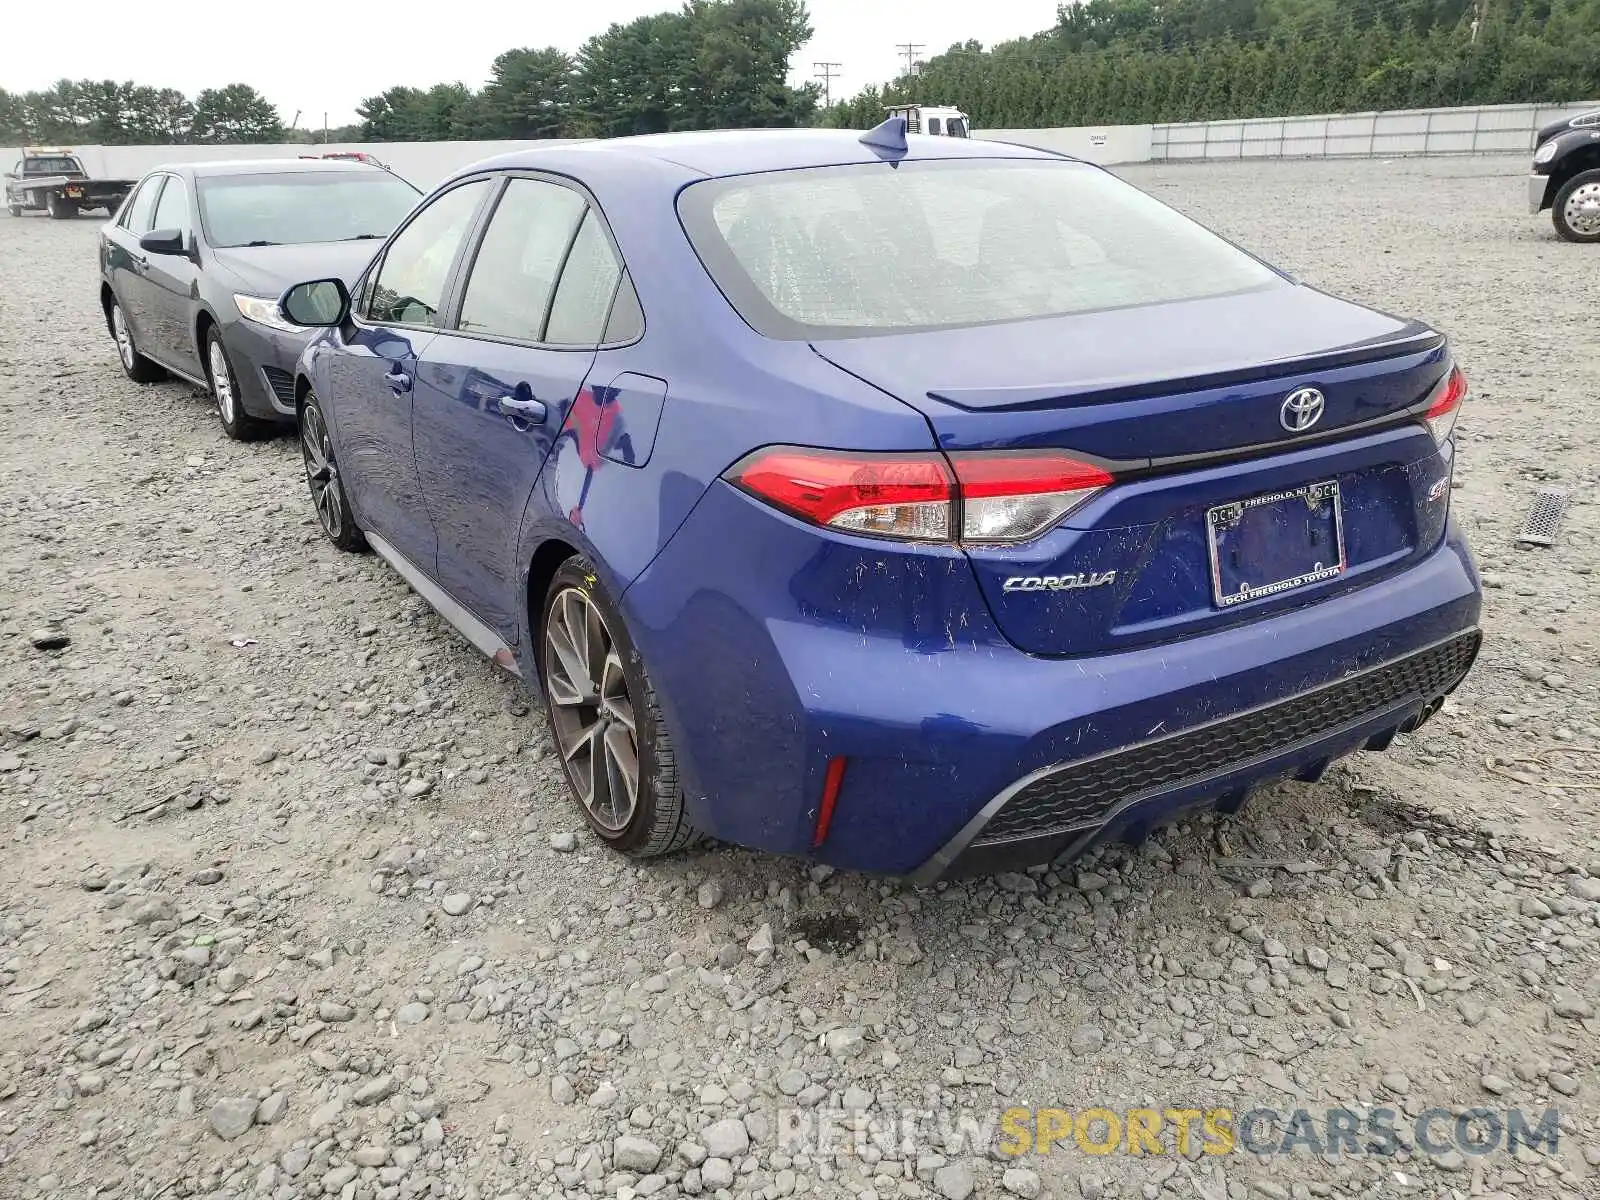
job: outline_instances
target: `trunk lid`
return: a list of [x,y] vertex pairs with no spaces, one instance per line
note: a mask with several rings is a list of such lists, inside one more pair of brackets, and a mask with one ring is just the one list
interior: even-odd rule
[[[1044,655],[1084,655],[1174,639],[1244,622],[1391,574],[1433,547],[1443,535],[1450,462],[1419,421],[1407,419],[1449,369],[1449,348],[1433,330],[1294,285],[1206,300],[960,329],[812,343],[820,356],[919,410],[944,451],[1058,448],[1111,468],[1118,479],[1051,531],[1021,546],[969,546],[966,551],[1001,629],[1023,650]],[[1314,388],[1324,396],[1320,417],[1311,428],[1294,433],[1283,424],[1283,403],[1300,388]],[[1316,576],[1269,593],[1258,590],[1301,576]]]

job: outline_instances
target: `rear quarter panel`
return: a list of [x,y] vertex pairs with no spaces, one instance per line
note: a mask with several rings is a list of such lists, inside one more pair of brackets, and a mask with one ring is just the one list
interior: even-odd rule
[[[645,317],[645,335],[629,346],[600,351],[585,384],[595,402],[573,406],[525,509],[519,539],[521,562],[529,564],[541,545],[555,538],[575,546],[591,558],[608,593],[621,599],[724,470],[754,449],[776,443],[886,450],[931,448],[933,436],[924,418],[894,398],[833,368],[802,343],[772,342],[757,335],[740,319],[705,273],[679,225],[674,201],[677,188],[694,176],[671,164],[606,162],[600,155],[580,179],[597,198],[625,259]],[[624,375],[662,381],[666,392],[626,382],[611,395],[611,385]],[[633,452],[653,427],[648,457]],[[532,629],[524,625],[523,645],[532,644]]]

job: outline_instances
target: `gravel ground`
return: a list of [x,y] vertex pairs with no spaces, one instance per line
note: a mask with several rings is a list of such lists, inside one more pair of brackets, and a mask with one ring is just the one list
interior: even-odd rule
[[[1320,784],[1276,786],[1237,818],[1201,817],[1061,869],[923,890],[719,847],[636,868],[600,850],[570,808],[537,711],[377,561],[337,555],[314,526],[291,439],[247,447],[225,441],[203,396],[178,383],[142,389],[123,379],[95,302],[94,223],[0,218],[0,1052],[0,1197],[124,1197],[703,1196],[1184,1198],[1600,1195],[1600,789],[1600,655],[1595,582],[1600,251],[1556,242],[1547,218],[1523,214],[1522,160],[1139,167],[1129,177],[1314,283],[1448,328],[1477,393],[1462,419],[1455,505],[1486,570],[1488,639],[1476,671],[1435,721],[1390,751],[1338,764]],[[1006,1158],[993,1120],[1002,1108],[1308,1110],[1294,1153],[1210,1153],[1164,1129],[1161,1154],[1089,1154],[1070,1137],[1050,1153]],[[1558,1142],[1468,1154],[1449,1143],[1450,1113],[1478,1108],[1560,1111]],[[1314,1153],[1328,1107],[1398,1112],[1395,1154]],[[1516,549],[1514,537],[1538,485],[1570,487],[1574,499],[1555,549]],[[1437,1106],[1436,1154],[1414,1145],[1413,1117]],[[35,648],[56,621],[70,645]]]

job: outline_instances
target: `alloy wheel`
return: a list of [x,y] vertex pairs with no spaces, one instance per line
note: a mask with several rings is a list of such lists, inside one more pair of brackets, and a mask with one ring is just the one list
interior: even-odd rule
[[640,769],[635,711],[618,649],[602,616],[587,594],[570,586],[557,594],[550,608],[544,636],[544,676],[556,738],[573,788],[594,822],[604,830],[616,834],[625,829],[637,809]]
[[306,476],[320,524],[329,538],[337,541],[342,532],[344,518],[337,466],[334,459],[331,439],[313,396],[308,398],[301,420],[301,444]]
[[1600,234],[1600,181],[1585,184],[1573,190],[1567,198],[1563,207],[1563,215],[1567,224],[1574,232],[1586,236]]
[[219,340],[211,340],[208,351],[208,362],[216,401],[224,423],[230,426],[235,422],[235,397],[233,381],[222,345]]
[[120,358],[125,369],[132,371],[135,363],[135,351],[132,339],[119,304],[113,304],[111,312],[112,327]]

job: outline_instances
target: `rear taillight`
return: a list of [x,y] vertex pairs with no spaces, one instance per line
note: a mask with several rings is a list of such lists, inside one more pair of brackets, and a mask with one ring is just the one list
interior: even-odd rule
[[1424,419],[1436,443],[1441,445],[1450,437],[1461,406],[1469,392],[1467,380],[1459,367],[1453,366],[1445,378],[1436,386],[1424,415]]
[[1103,468],[1073,459],[1066,454],[1047,452],[958,454],[951,456],[961,495],[961,541],[972,543],[1010,543],[1028,540],[1043,532],[1114,480],[1112,475]]
[[953,480],[943,457],[937,454],[863,454],[792,448],[775,448],[756,452],[728,472],[729,478],[747,491],[785,511],[816,524],[869,535],[919,541],[950,541]]
[[822,526],[865,535],[912,541],[979,544],[1015,544],[1040,535],[1114,480],[1105,469],[1057,451],[962,453],[946,457],[938,453],[864,453],[779,447],[757,451],[728,471],[727,478],[745,491],[797,517]]

